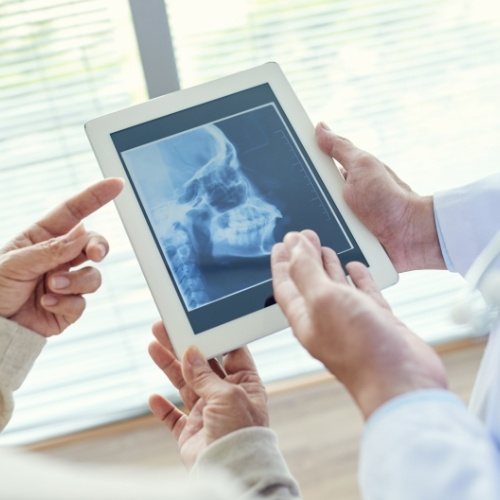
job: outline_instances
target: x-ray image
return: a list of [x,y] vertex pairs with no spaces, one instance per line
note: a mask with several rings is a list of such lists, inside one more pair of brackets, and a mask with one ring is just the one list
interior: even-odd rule
[[187,309],[192,310],[270,280],[269,258],[272,246],[290,230],[299,230],[307,227],[318,230],[325,223],[329,225],[339,253],[353,247],[311,175],[273,104],[268,104],[122,152],[122,156]]

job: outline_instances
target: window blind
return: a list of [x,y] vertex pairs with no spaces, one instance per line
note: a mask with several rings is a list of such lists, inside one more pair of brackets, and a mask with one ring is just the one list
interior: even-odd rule
[[[84,134],[83,125],[87,120],[132,104],[146,97],[126,2],[50,0],[2,1],[0,5],[0,110],[0,240],[5,242],[59,201],[102,177]],[[3,443],[21,443],[66,433],[144,412],[150,383],[146,366],[149,325],[157,316],[154,306],[114,208],[110,206],[88,221],[87,227],[97,230],[110,239],[111,253],[102,267],[103,285],[99,292],[87,300],[87,311],[80,320],[61,336],[51,338],[23,387],[16,395],[16,412],[1,439]]]
[[[500,15],[494,2],[441,0],[415,1],[248,0],[167,0],[167,6],[181,87],[185,87],[271,60],[278,60],[313,120],[322,120],[381,158],[420,193],[428,193],[465,182],[498,170],[500,118],[494,111],[500,108],[499,83]],[[86,120],[146,98],[126,3],[67,0],[0,0],[0,165],[0,239],[5,241],[55,203],[101,176],[81,127]],[[61,336],[51,339],[24,386],[16,393],[16,414],[0,439],[2,443],[25,443],[145,413],[148,393],[158,390],[173,393],[146,355],[150,325],[158,315],[113,207],[108,207],[86,225],[107,235],[113,250],[102,267],[103,288],[88,300],[88,308],[82,319]],[[400,283],[385,293],[396,311],[417,333],[432,343],[471,333],[450,323],[447,311],[462,280],[445,272],[418,272],[402,275]],[[322,369],[285,331],[254,342],[251,347],[264,380],[269,381]]]
[[[500,98],[498,91],[500,83],[500,9],[494,1],[414,0],[405,2],[372,0],[352,2],[348,0],[215,0],[202,4],[193,0],[166,0],[181,87],[189,86],[272,60],[280,64],[313,121],[325,120],[335,130],[382,159],[419,193],[427,194],[466,183],[499,170]],[[471,330],[452,324],[448,311],[464,283],[460,277],[444,271],[404,273],[397,285],[384,292],[396,313],[426,341],[436,343],[472,334]],[[289,331],[257,341],[251,346],[260,367],[263,363],[273,377],[284,377],[292,373],[319,368],[305,358]]]

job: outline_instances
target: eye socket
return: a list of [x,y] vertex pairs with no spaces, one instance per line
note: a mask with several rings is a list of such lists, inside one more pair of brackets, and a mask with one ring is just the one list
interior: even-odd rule
[[247,198],[247,192],[245,184],[242,183],[238,184],[229,185],[218,184],[213,186],[209,193],[209,202],[211,206],[220,212],[222,212],[238,206],[244,203]]

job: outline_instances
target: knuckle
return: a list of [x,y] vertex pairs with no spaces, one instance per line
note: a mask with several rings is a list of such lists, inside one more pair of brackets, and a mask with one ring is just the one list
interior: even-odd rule
[[197,373],[195,379],[197,385],[200,386],[207,386],[211,383],[212,379],[211,374],[212,376],[212,372],[207,370],[204,370]]
[[239,401],[243,399],[244,399],[245,394],[244,390],[240,387],[236,385],[230,384],[228,384],[224,389],[223,395],[228,399],[232,401]]
[[9,251],[9,252],[2,254],[0,254],[0,269],[4,268],[7,269],[14,266],[12,265],[16,263],[17,257],[17,252],[15,251]]
[[62,251],[63,243],[62,245],[62,240],[58,238],[51,238],[45,242],[44,247],[46,251],[52,254],[57,254]]
[[314,311],[318,313],[323,313],[331,307],[332,303],[335,299],[335,295],[333,290],[329,287],[324,287],[318,290],[317,290],[313,298],[312,306]]
[[358,150],[356,153],[355,158],[356,163],[361,167],[369,167],[373,165],[374,163],[374,158],[371,154],[367,152],[362,150]]
[[353,145],[351,141],[347,138],[343,136],[337,135],[338,142],[341,147],[352,147]]
[[64,256],[67,248],[67,240],[64,238],[56,237],[50,239],[43,243],[42,247],[46,254],[47,258],[54,260],[60,261],[64,260]]
[[85,217],[86,213],[80,206],[74,203],[66,202],[62,204],[64,205],[63,206],[70,215],[75,221],[79,221],[83,219]]

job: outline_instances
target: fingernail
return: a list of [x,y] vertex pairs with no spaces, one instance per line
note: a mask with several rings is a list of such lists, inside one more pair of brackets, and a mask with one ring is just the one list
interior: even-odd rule
[[50,307],[55,305],[58,303],[58,299],[56,296],[49,294],[45,294],[47,295],[42,296],[41,301],[43,306],[47,306]]
[[104,245],[101,243],[100,242],[98,246],[97,244],[97,252],[99,253],[99,257],[102,259],[104,259],[104,258],[108,252],[108,250],[105,245]]
[[101,243],[96,245],[96,251],[98,260],[102,260],[106,255],[107,251],[106,247],[102,244]]
[[194,367],[200,367],[204,365],[205,361],[202,355],[199,350],[195,347],[191,347],[187,350],[186,355],[186,357],[189,364]]
[[61,276],[56,276],[51,279],[52,288],[57,289],[62,289],[67,287],[70,285],[70,281],[67,277]]
[[300,237],[299,233],[295,232],[289,232],[291,233],[287,233],[284,239],[284,242],[286,246],[289,250],[295,247],[300,241]]
[[328,131],[332,130],[330,128],[325,122],[321,121],[319,124],[319,126],[323,129],[327,131]]

